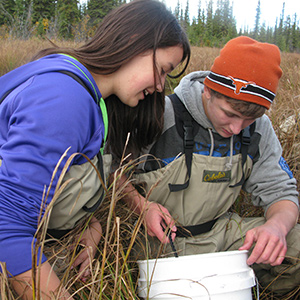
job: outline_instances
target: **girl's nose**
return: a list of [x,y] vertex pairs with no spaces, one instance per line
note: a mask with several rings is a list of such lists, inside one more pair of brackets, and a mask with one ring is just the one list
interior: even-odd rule
[[156,88],[157,92],[163,92],[166,78],[166,75],[162,76],[161,75],[158,81],[157,80]]
[[161,92],[159,93],[163,92],[163,85],[160,83],[158,83],[156,87],[157,92]]

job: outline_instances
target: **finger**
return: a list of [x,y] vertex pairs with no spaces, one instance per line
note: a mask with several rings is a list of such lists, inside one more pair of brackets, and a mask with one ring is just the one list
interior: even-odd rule
[[168,231],[176,232],[177,231],[177,227],[176,227],[174,219],[169,215],[164,215],[163,218],[162,222],[164,226],[164,229],[168,229]]
[[261,256],[261,257],[258,261],[259,263],[272,264],[270,265],[274,264],[280,254],[281,251],[283,246],[281,243],[273,241],[270,240],[264,252]]
[[165,222],[169,228],[173,231],[174,231],[178,230],[176,228],[174,219],[168,214],[167,214],[163,216],[165,217],[164,218]]
[[[176,236],[176,233],[172,231],[171,231],[169,227],[166,227],[166,224],[164,220],[162,220],[161,229],[162,229],[161,234],[161,235],[160,241],[163,243],[170,243],[170,239],[171,237],[173,241],[174,240]],[[176,230],[178,229],[175,226]]]
[[88,271],[87,269],[81,277],[80,275],[80,279],[84,282],[86,282],[87,278],[90,277],[91,273],[91,272],[88,268]]
[[86,259],[86,255],[82,254],[80,254],[74,261],[72,265],[73,269],[74,268],[82,264],[82,262]]
[[245,237],[245,240],[243,244],[239,249],[240,250],[249,250],[252,246],[255,240],[254,238],[254,234],[252,232],[248,231]]
[[161,224],[161,228],[158,234],[157,235],[157,236],[162,243],[169,243],[169,239],[168,237],[169,231],[168,226],[167,228],[164,222],[161,222],[164,224]]
[[269,264],[273,266],[280,265],[282,263],[285,257],[285,256],[287,249],[285,245],[281,247],[280,246],[278,253],[279,254],[275,257],[272,257],[272,260],[271,258]]
[[174,241],[176,237],[177,228],[174,224],[171,228],[168,228],[168,243],[170,243],[170,238],[173,242]]
[[161,241],[163,240],[164,236],[164,227],[160,224],[159,220],[158,222],[155,222],[154,225],[147,227],[147,234],[152,237],[156,237]]
[[84,261],[81,265],[79,269],[79,278],[84,281],[91,275],[90,264],[89,259],[88,259]]
[[176,231],[174,232],[172,231],[171,235],[172,241],[174,241],[176,237]]
[[80,265],[89,257],[88,253],[87,248],[83,249],[83,247],[80,252],[76,258],[75,259],[72,265],[74,267],[76,267]]
[[259,263],[259,260],[265,249],[267,243],[266,241],[261,239],[259,242],[257,242],[252,252],[247,261],[248,266],[249,265],[252,265],[254,263]]
[[257,263],[271,264],[275,262],[275,260],[277,260],[279,254],[283,247],[283,244],[279,238],[280,237],[274,236],[272,236],[267,239],[267,243],[261,255],[257,260]]
[[282,263],[285,258],[285,254],[281,253],[281,255],[280,253],[274,263],[270,264],[273,266],[279,265],[282,264]]

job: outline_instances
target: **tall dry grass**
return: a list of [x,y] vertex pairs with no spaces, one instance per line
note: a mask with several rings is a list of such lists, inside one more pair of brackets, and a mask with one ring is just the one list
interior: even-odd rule
[[[86,282],[80,281],[77,268],[71,269],[71,263],[78,254],[73,250],[78,241],[78,237],[86,227],[85,222],[62,240],[57,240],[50,244],[45,242],[45,234],[39,236],[40,245],[44,246],[44,251],[52,264],[55,271],[60,276],[62,285],[67,287],[75,299],[83,300],[92,299],[138,299],[136,292],[138,272],[136,262],[130,259],[131,247],[137,238],[137,234],[141,226],[143,216],[136,216],[122,201],[122,191],[116,188],[117,182],[117,177],[108,188],[107,196],[96,216],[101,222],[104,234],[98,247],[98,253],[90,265],[91,271],[91,276]],[[300,54],[282,53],[282,62],[283,76],[280,82],[276,100],[270,112],[268,112],[283,148],[283,153],[296,179],[300,182],[299,168],[299,150],[300,136],[299,131],[300,87]],[[0,41],[0,76],[30,60],[33,55],[39,50],[50,45],[48,41],[35,39],[24,41],[7,39]],[[220,49],[214,48],[203,48],[193,47],[191,62],[188,68],[187,73],[197,70],[209,70],[215,58],[219,53]],[[248,195],[242,194],[233,208],[242,215],[246,213],[253,216],[261,215],[262,211],[251,204]],[[5,272],[0,275],[0,299],[5,300],[15,300],[20,298],[11,290],[9,275]],[[300,299],[299,289],[288,295],[278,298],[264,290],[259,299],[276,300]],[[282,125],[291,115],[293,121],[288,128],[283,129]],[[168,84],[169,93],[177,85],[178,81],[174,80]],[[75,46],[72,42],[65,42],[57,41],[56,43],[66,46]],[[127,172],[129,167],[124,165],[119,172]],[[52,298],[59,299],[59,294]]]
[[[40,50],[51,46],[50,40],[37,38],[32,38],[28,40],[21,40],[9,38],[5,39],[0,39],[0,76],[1,76],[15,68],[25,63],[29,62],[32,58],[34,54],[35,54]],[[52,42],[58,45],[63,45],[67,47],[75,47],[79,45],[72,41],[65,41],[53,40]]]

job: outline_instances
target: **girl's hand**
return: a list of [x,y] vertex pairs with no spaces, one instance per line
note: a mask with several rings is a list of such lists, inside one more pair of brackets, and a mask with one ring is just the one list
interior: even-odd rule
[[93,216],[88,226],[88,227],[82,235],[80,241],[80,245],[82,245],[83,250],[81,250],[79,255],[76,258],[72,266],[72,267],[76,267],[80,265],[79,271],[81,280],[85,281],[90,274],[90,270],[89,266],[90,266],[95,254],[100,240],[102,235],[102,228],[98,220]]

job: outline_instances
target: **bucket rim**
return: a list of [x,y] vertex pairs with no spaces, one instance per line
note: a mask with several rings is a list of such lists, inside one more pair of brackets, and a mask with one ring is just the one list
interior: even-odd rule
[[158,258],[141,260],[137,260],[137,263],[140,264],[158,262],[163,262],[167,261],[169,262],[174,261],[185,260],[189,260],[191,259],[200,257],[205,258],[214,257],[214,258],[218,257],[227,256],[231,256],[239,254],[240,255],[246,254],[250,251],[246,250],[234,250],[232,251],[226,251],[207,253],[197,254],[191,255],[187,255],[176,257],[172,257]]

